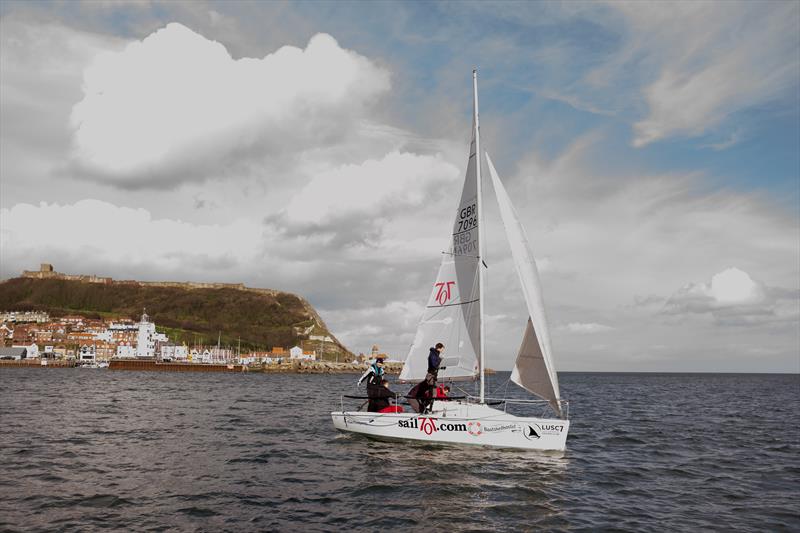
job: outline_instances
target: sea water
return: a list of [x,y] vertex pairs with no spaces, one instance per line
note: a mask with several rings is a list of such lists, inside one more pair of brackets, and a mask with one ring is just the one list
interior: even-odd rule
[[[339,407],[339,394],[354,392],[355,375],[157,373],[78,369],[0,369],[0,530],[21,531],[47,530],[348,531],[404,530],[501,531],[560,530],[725,530],[758,531],[800,530],[800,378],[796,375],[648,374],[560,373],[562,394],[570,400],[571,425],[566,454],[560,457],[527,452],[383,442],[335,432],[328,412]],[[505,389],[509,373],[492,375],[489,389]]]

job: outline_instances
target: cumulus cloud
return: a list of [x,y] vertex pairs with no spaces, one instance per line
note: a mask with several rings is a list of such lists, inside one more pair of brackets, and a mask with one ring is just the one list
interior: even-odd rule
[[78,31],[53,22],[34,24],[12,14],[4,15],[0,18],[0,136],[0,186],[5,194],[18,197],[36,189],[39,183],[56,173],[64,161],[59,155],[69,150],[71,135],[69,120],[71,106],[81,98],[82,69],[98,54],[107,51],[121,50],[125,43],[123,39]]
[[[439,155],[423,155],[393,151],[378,159],[369,159],[359,164],[342,165],[314,175],[306,186],[296,193],[284,209],[267,219],[270,225],[286,235],[314,234],[326,238],[328,246],[341,251],[342,247],[358,246],[359,259],[385,257],[386,252],[402,261],[418,257],[436,247],[441,247],[447,233],[443,231],[439,239],[426,235],[423,229],[432,221],[444,220],[450,216],[449,208],[455,208],[456,201],[446,188],[450,185],[457,191],[460,169]],[[417,237],[413,240],[408,238],[411,233]]]
[[752,279],[749,274],[733,266],[713,275],[710,282],[689,283],[674,293],[665,304],[662,313],[669,315],[711,314],[717,323],[724,325],[758,324],[762,323],[796,321],[800,316],[800,292],[789,289],[771,288],[758,281]]
[[318,224],[339,217],[345,217],[354,212],[367,218],[385,217],[395,211],[422,204],[429,198],[428,190],[450,183],[454,184],[461,170],[457,167],[446,161],[439,155],[430,156],[407,153],[391,152],[379,160],[371,159],[357,165],[346,165],[317,175],[295,196],[287,207],[287,215],[290,222]]
[[209,40],[178,23],[172,23],[141,40],[130,43],[122,51],[99,54],[83,73],[83,99],[73,107],[71,119],[74,130],[74,159],[83,172],[101,179],[132,186],[169,185],[176,180],[200,180],[254,157],[287,156],[338,142],[348,131],[358,128],[365,108],[389,87],[389,73],[356,53],[344,49],[328,34],[315,35],[304,50],[287,45],[261,59],[245,58],[234,60],[222,44]]

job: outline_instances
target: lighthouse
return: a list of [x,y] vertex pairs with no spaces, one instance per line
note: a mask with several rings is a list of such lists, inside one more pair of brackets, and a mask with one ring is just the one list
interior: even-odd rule
[[139,357],[153,358],[155,355],[155,337],[156,331],[155,324],[149,321],[149,318],[144,309],[143,314],[138,325],[138,330],[136,356]]

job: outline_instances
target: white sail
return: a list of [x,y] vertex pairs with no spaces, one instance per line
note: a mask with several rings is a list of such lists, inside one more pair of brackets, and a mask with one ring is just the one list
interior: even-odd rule
[[486,158],[505,230],[511,249],[513,258],[522,286],[527,307],[530,315],[524,336],[511,378],[517,384],[543,399],[548,400],[560,416],[561,412],[558,401],[560,397],[557,375],[554,367],[549,334],[547,326],[538,271],[527,237],[509,197],[497,174],[490,158],[487,152]]
[[476,165],[478,160],[475,149],[475,127],[473,133],[468,165],[461,197],[455,217],[449,250],[443,254],[441,265],[413,342],[400,375],[402,381],[423,380],[426,374],[429,348],[440,342],[445,345],[443,368],[438,375],[439,380],[454,380],[475,379],[479,371],[478,357],[480,341],[479,278],[479,254]]

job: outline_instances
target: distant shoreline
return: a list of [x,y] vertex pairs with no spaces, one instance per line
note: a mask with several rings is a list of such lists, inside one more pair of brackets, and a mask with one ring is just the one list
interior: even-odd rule
[[[143,371],[190,371],[209,372],[219,371],[232,372],[252,372],[292,374],[362,374],[367,368],[368,364],[339,363],[323,361],[298,361],[286,364],[244,366],[237,364],[233,365],[219,364],[189,363],[177,363],[159,362],[158,366],[176,365],[168,368],[139,368],[135,370]],[[712,371],[604,371],[579,371],[558,371],[559,374],[597,374],[620,375],[725,375],[737,376],[758,375],[775,375],[800,376],[799,372],[748,372]],[[33,358],[22,360],[0,360],[0,368],[80,368],[76,361],[68,360],[48,360],[46,365],[41,364],[42,359]],[[386,370],[388,375],[398,375],[402,368],[402,363],[388,363]],[[486,373],[490,375],[499,372],[511,372],[507,370],[495,370],[486,368]],[[111,361],[141,361],[156,362],[151,360],[115,360]],[[116,371],[121,369],[111,368]],[[235,367],[230,370],[229,366]]]
[[[319,374],[362,374],[367,368],[368,364],[339,363],[324,361],[291,361],[279,364],[265,365],[216,364],[182,362],[164,362],[151,359],[110,359],[109,370],[155,371],[188,372],[253,372],[276,373]],[[0,360],[0,368],[81,368],[75,360],[52,360],[36,358],[19,360]],[[402,363],[389,363],[386,368],[387,374],[399,374],[402,367]]]
[[[340,363],[325,361],[290,361],[279,364],[263,365],[217,364],[182,362],[165,362],[152,359],[110,359],[108,370],[117,371],[193,372],[232,372],[247,373],[254,372],[284,374],[363,374],[369,366],[365,363]],[[51,360],[36,358],[18,360],[0,360],[0,368],[81,368],[75,360]],[[394,362],[385,364],[385,371],[387,375],[399,375],[402,369],[402,363]],[[486,374],[495,374],[494,370],[486,368]]]

